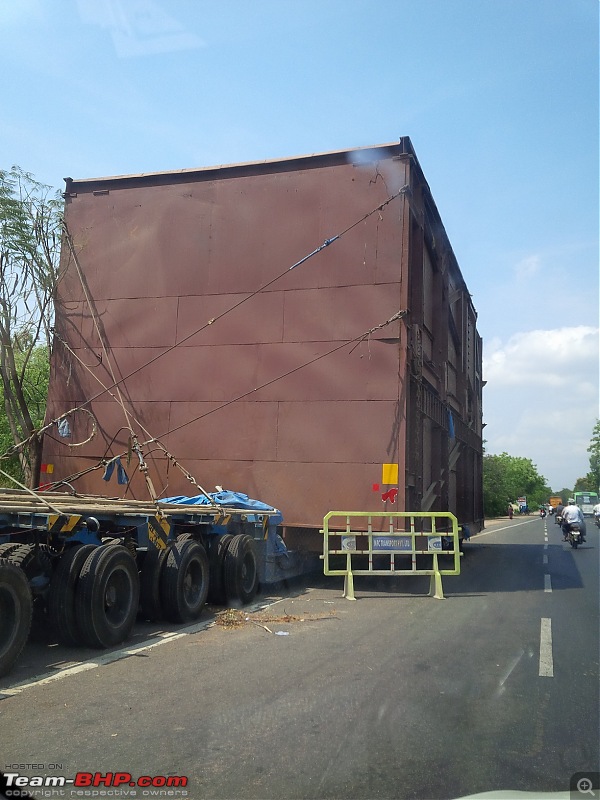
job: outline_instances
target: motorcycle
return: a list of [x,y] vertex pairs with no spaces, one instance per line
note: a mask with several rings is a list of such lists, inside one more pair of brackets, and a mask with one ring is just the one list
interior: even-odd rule
[[594,519],[596,526],[600,528],[600,515],[594,515]]
[[572,548],[575,549],[584,541],[583,533],[581,529],[581,525],[578,523],[569,523],[567,526],[566,537]]

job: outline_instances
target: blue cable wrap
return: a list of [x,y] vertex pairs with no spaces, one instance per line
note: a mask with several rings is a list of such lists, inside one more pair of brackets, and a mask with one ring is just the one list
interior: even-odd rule
[[63,417],[57,421],[57,426],[59,435],[64,438],[71,438],[71,430],[69,422],[67,418]]
[[128,482],[128,476],[121,462],[120,457],[116,457],[107,463],[103,476],[103,479],[108,482],[111,479],[115,466],[117,467],[117,480],[119,485],[126,485]]

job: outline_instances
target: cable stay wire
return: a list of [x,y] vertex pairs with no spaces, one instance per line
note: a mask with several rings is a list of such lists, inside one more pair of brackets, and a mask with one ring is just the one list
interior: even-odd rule
[[142,451],[140,447],[137,435],[133,428],[130,414],[125,405],[120,387],[120,381],[117,381],[103,333],[100,327],[95,307],[86,284],[70,233],[64,223],[65,236],[76,270],[86,302],[92,316],[95,329],[99,339],[110,376],[113,382],[113,386],[116,390],[116,397],[111,394],[121,408],[125,419],[126,425],[130,433],[132,448],[138,458],[140,470],[143,474],[150,497],[155,503],[158,498]]
[[[130,417],[144,434],[149,437],[148,442],[155,442],[164,454],[175,467],[179,469],[190,483],[213,504],[219,505],[197,481],[176,459],[168,450],[162,442],[152,436],[150,432],[136,416],[130,413]],[[111,389],[107,387],[104,383],[89,366],[84,362],[62,337],[55,333],[58,339],[65,348],[101,386],[113,399],[116,399]],[[83,474],[94,470],[106,465],[104,458],[97,466],[86,469]],[[82,473],[78,473],[74,476],[70,476],[61,482],[72,480],[77,477]],[[137,446],[140,448],[146,445],[146,442],[140,445],[136,437]],[[118,457],[129,455],[129,450]],[[153,496],[154,501],[158,503],[158,496]],[[48,427],[54,423],[50,423]]]
[[[350,343],[357,345],[375,331],[404,316],[406,312],[399,312],[391,318],[357,337],[346,341],[325,353],[215,408],[165,433],[160,437],[154,437],[126,407],[119,386],[133,376],[186,342],[251,299],[271,286],[292,270],[301,265],[365,221],[374,214],[379,212],[395,199],[409,191],[409,186],[405,185],[384,201],[334,236],[324,241],[321,245],[224,311],[211,319],[179,341],[120,379],[116,378],[104,339],[99,326],[94,305],[85,284],[82,270],[70,231],[64,224],[65,235],[84,294],[87,305],[94,320],[94,324],[113,383],[107,386],[54,330],[54,335],[79,363],[95,378],[102,388],[100,392],[49,422],[26,439],[9,449],[0,459],[5,459],[15,454],[35,436],[43,433],[61,420],[78,411],[86,411],[86,407],[107,392],[122,408],[133,443],[133,447],[140,462],[140,469],[144,474],[151,497],[157,502],[156,493],[149,477],[141,448],[152,443],[157,444],[174,466],[180,469],[188,480],[203,494],[213,502],[209,495],[163,445],[160,439],[196,421],[278,381],[319,360],[338,351]],[[148,438],[140,444],[132,425],[133,421]],[[80,475],[101,468],[99,464],[76,475]],[[117,397],[112,393],[112,389],[117,389]],[[73,479],[73,475],[59,483]],[[120,455],[127,455],[129,451]]]
[[[408,310],[402,310],[397,312],[387,320],[373,327],[356,337],[344,341],[333,348],[274,378],[267,381],[259,386],[239,395],[204,413],[179,425],[162,434],[161,438],[165,437],[224,408],[269,386],[327,357],[352,344],[356,346],[361,342],[367,339],[375,332],[403,318],[408,312]],[[145,445],[151,442],[144,442]]]
[[[112,389],[119,384],[125,382],[132,377],[174,350],[245,303],[271,286],[295,268],[299,266],[340,238],[374,214],[379,212],[395,199],[409,191],[409,185],[404,185],[401,189],[389,196],[386,200],[351,224],[335,236],[328,239],[313,251],[243,298],[221,313],[210,319],[198,328],[180,340],[152,358],[119,380],[113,379],[113,383],[107,389]],[[70,243],[70,249],[74,259],[78,264],[78,258],[73,245],[70,233],[67,230],[67,237]],[[103,390],[80,405],[86,406],[103,395],[108,390]]]
[[[165,432],[158,437],[153,437],[137,419],[135,420],[143,432],[151,437],[141,443],[140,447],[146,447],[152,444],[158,445],[174,466],[178,467],[195,486],[213,503],[216,502],[199,485],[191,475],[169,452],[161,440],[174,433],[253,394],[337,352],[350,345],[354,345],[350,353],[362,342],[369,339],[374,333],[407,316],[408,310],[404,309],[397,312],[389,318],[355,337],[343,341],[327,351],[267,381],[262,384],[247,391]],[[63,342],[65,346],[72,354],[91,374],[97,382],[104,386],[101,380],[76,354],[67,343]],[[85,474],[101,467],[101,463],[63,479],[59,483],[72,481]],[[126,450],[112,458],[124,457],[128,454]],[[109,387],[106,391],[113,396]]]

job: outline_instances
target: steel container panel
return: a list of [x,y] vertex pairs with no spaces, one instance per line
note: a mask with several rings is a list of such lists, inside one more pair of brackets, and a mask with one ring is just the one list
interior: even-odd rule
[[[141,442],[154,437],[206,488],[222,485],[281,507],[287,527],[318,528],[329,510],[457,510],[462,520],[476,524],[481,518],[481,347],[473,305],[410,141],[405,137],[396,144],[253,164],[66,182],[65,218],[73,247],[63,246],[49,402],[52,417],[84,402],[98,422],[96,437],[77,448],[52,435],[45,438],[44,457],[60,480],[127,450],[129,424]],[[158,493],[190,493],[190,484],[154,442],[145,446],[151,479]],[[398,471],[394,503],[384,500],[383,464],[396,464]],[[79,490],[103,493],[102,469],[94,469],[77,480]],[[131,485],[111,490],[146,498],[147,489],[134,462]],[[84,438],[90,422],[78,413],[73,438]],[[385,324],[399,310],[404,318]]]

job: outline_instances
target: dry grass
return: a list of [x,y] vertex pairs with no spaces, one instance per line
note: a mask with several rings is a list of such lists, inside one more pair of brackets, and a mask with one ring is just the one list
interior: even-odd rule
[[312,622],[331,619],[340,619],[336,615],[334,610],[325,614],[306,614],[300,615],[284,613],[279,615],[271,614],[267,612],[257,612],[251,613],[245,610],[231,609],[227,609],[216,614],[216,619],[215,624],[225,629],[236,629],[249,624],[253,624],[263,628],[268,632],[272,633],[265,623],[287,624],[296,623]]

